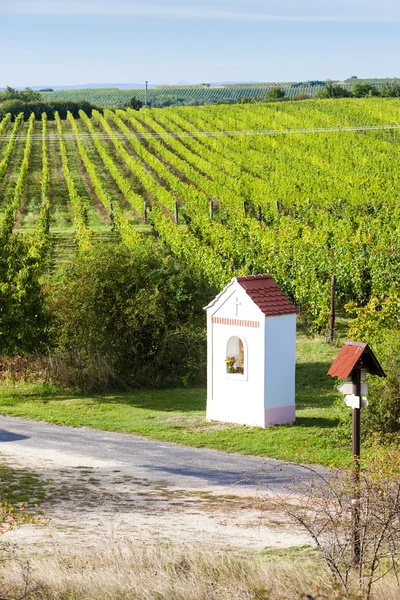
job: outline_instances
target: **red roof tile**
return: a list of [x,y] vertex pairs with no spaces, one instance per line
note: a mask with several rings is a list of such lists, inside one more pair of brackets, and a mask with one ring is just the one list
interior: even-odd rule
[[293,314],[297,312],[296,308],[285,295],[270,275],[263,274],[250,276],[237,277],[237,281],[255,303],[267,317],[278,316]]
[[344,344],[332,364],[328,372],[332,377],[348,378],[357,364],[372,374],[382,376],[386,376],[372,351],[366,343],[348,340]]

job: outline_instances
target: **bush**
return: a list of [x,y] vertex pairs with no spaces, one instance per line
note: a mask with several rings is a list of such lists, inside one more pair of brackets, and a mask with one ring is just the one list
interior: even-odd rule
[[278,87],[273,87],[267,91],[266,98],[266,100],[276,100],[283,99],[285,96],[285,92],[282,88]]
[[205,381],[206,350],[204,316],[202,308],[213,293],[175,260],[165,254],[161,247],[152,243],[144,243],[133,256],[121,246],[116,246],[112,251],[95,248],[92,253],[77,258],[75,264],[61,268],[47,288],[48,305],[53,316],[52,340],[55,366],[54,377],[57,383],[74,384],[86,389],[128,386],[158,386],[180,382]]
[[362,411],[363,429],[365,433],[375,432],[384,437],[400,434],[400,294],[393,293],[381,298],[372,298],[366,306],[360,308],[352,304],[347,305],[347,310],[352,312],[357,316],[350,324],[348,336],[353,339],[369,343],[385,371],[387,378],[370,377],[368,383],[369,388],[368,395],[369,407]]
[[321,99],[332,98],[343,98],[351,96],[350,92],[344,87],[340,85],[329,83],[327,83],[322,90],[319,91],[316,97]]
[[143,102],[136,97],[137,96],[132,96],[129,101],[127,101],[124,105],[125,108],[131,108],[138,111],[143,107]]
[[39,282],[41,271],[31,251],[31,245],[28,240],[23,241],[21,237],[11,236],[5,244],[0,247],[0,355],[8,357],[14,354],[45,350],[48,339],[49,319],[45,304],[45,298]]
[[382,87],[380,95],[383,97],[400,97],[400,85],[396,83],[394,84],[387,84]]
[[359,82],[354,85],[352,89],[352,96],[355,97],[362,98],[360,97],[374,96],[378,96],[379,92],[376,86],[366,82],[366,83]]

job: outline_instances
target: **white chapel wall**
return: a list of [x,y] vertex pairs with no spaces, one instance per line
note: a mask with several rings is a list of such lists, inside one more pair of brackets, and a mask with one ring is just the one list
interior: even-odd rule
[[[209,376],[207,410],[207,418],[230,422],[263,426],[264,420],[263,392],[264,388],[264,337],[265,317],[239,284],[235,284],[208,312],[208,330],[209,340],[208,344],[209,360]],[[226,372],[227,342],[231,336],[237,336],[244,342],[245,350],[245,375],[231,375]]]
[[[287,416],[293,414],[294,421],[295,391],[295,371],[296,349],[296,314],[275,317],[270,317],[266,319],[265,335],[265,382],[266,386],[265,391],[265,409],[273,409],[283,407],[292,407],[292,410],[288,408],[283,411],[275,411],[276,415],[280,416],[283,422],[288,422]],[[275,414],[272,410],[270,414]]]

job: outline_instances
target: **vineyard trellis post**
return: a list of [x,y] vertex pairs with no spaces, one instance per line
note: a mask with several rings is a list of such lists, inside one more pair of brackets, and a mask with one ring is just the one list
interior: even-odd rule
[[330,312],[329,335],[329,342],[332,344],[334,340],[335,323],[336,317],[335,294],[336,292],[336,277],[334,274],[331,278],[330,297]]
[[177,201],[174,202],[175,216],[175,221],[178,226],[179,223],[179,206]]
[[109,214],[111,222],[112,228],[113,230],[115,225],[114,220],[114,214],[113,207],[113,203],[111,200],[110,205],[110,212]]
[[144,223],[147,223],[147,204],[146,200],[144,200],[143,207],[143,217]]
[[209,214],[211,221],[213,218],[214,209],[213,200],[210,200],[209,203]]

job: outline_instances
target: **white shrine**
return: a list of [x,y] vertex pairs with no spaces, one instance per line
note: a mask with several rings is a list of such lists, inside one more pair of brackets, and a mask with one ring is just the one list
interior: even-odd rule
[[207,379],[207,419],[263,427],[294,422],[295,418],[295,375],[296,309],[269,274],[234,278],[207,307],[208,366]]

